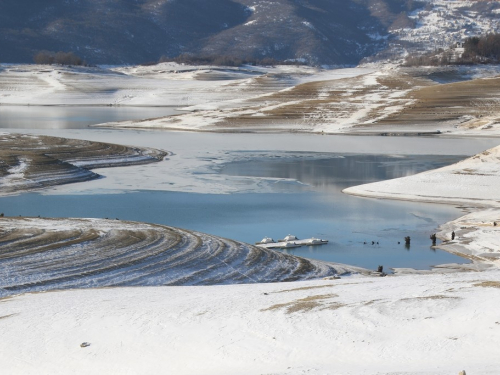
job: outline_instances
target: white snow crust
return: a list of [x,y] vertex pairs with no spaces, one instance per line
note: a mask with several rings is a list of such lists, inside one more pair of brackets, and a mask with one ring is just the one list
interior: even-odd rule
[[[29,294],[1,300],[0,324],[2,335],[0,342],[0,359],[5,374],[144,374],[209,375],[258,374],[301,375],[305,374],[366,375],[455,375],[465,369],[468,374],[497,375],[499,367],[500,321],[497,310],[500,297],[500,271],[440,275],[416,275],[380,278],[350,278],[290,283],[195,287],[153,287],[100,289]],[[82,342],[88,342],[91,346],[80,348]]]
[[[304,81],[320,70],[304,66],[253,67],[247,66],[240,68],[201,66],[190,66],[173,63],[162,63],[152,66],[81,68],[59,66],[27,65],[12,65],[4,64],[0,73],[0,105],[54,105],[105,106],[177,106],[181,108],[207,104],[214,106],[218,102],[237,102],[243,98],[263,95],[273,90],[285,88]],[[267,81],[259,85],[259,80]],[[346,74],[341,71],[339,75]]]

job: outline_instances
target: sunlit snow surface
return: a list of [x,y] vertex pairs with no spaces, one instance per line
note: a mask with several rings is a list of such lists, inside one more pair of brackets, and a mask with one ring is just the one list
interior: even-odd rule
[[[2,335],[0,342],[0,360],[5,374],[50,374],[55,375],[100,373],[113,374],[167,374],[190,375],[198,374],[361,375],[450,375],[466,369],[467,374],[497,375],[499,367],[500,323],[498,312],[500,277],[499,270],[479,273],[373,278],[344,278],[340,280],[224,286],[114,288],[32,294],[1,300],[0,324]],[[88,342],[90,347],[80,348],[82,342]]]

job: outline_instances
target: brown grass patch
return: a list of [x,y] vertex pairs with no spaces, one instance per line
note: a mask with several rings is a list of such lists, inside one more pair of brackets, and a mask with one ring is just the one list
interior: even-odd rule
[[338,297],[338,295],[334,294],[327,294],[323,295],[317,295],[311,296],[286,303],[278,304],[269,307],[260,311],[270,311],[277,310],[285,308],[288,315],[295,312],[302,312],[309,311],[315,308],[321,307],[330,308],[333,306],[336,308],[341,307],[338,303],[333,303],[326,304],[322,303],[323,300]]
[[484,281],[479,283],[473,284],[473,286],[478,287],[498,288],[500,288],[500,282],[498,281]]
[[492,115],[497,114],[500,110],[500,102],[497,100],[500,96],[499,84],[500,78],[495,78],[491,79],[477,79],[469,81],[447,84],[435,85],[419,88],[411,92],[407,97],[415,100],[415,102],[398,113],[393,114],[379,122],[382,124],[401,124],[430,123],[453,120],[458,121],[462,116],[471,115],[478,119],[485,115]]
[[365,306],[369,306],[376,303],[376,302],[383,301],[380,299],[374,299],[376,300],[372,300],[364,303]]

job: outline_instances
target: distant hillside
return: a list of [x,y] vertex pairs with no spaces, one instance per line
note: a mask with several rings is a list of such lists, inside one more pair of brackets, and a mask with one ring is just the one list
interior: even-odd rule
[[135,63],[158,60],[162,56],[173,57],[183,53],[190,53],[198,56],[221,55],[259,59],[269,57],[280,60],[295,59],[309,63],[332,64],[355,64],[385,47],[388,31],[393,26],[412,27],[412,21],[405,15],[424,3],[408,0],[164,0],[26,0],[20,1],[0,0],[0,62],[31,62],[34,54],[41,50],[73,52],[90,63],[108,64]]
[[400,60],[409,53],[422,53],[448,47],[469,37],[483,35],[489,32],[500,32],[500,1],[390,0],[42,0],[0,0],[0,62],[32,62],[34,54],[41,50],[73,52],[88,62],[96,64],[131,64],[157,61],[163,56],[172,58],[182,54],[189,54],[196,57],[223,56],[260,60],[268,58],[279,60],[296,60],[310,64],[355,65],[365,58],[369,61],[384,60]]

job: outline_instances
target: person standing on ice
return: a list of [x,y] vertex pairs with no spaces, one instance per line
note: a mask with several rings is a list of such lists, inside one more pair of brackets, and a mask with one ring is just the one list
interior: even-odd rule
[[451,238],[453,241],[455,237],[455,233],[453,230],[451,234]]
[[436,244],[436,240],[437,238],[435,233],[434,233],[430,236],[431,242],[432,240],[432,245],[435,246]]

